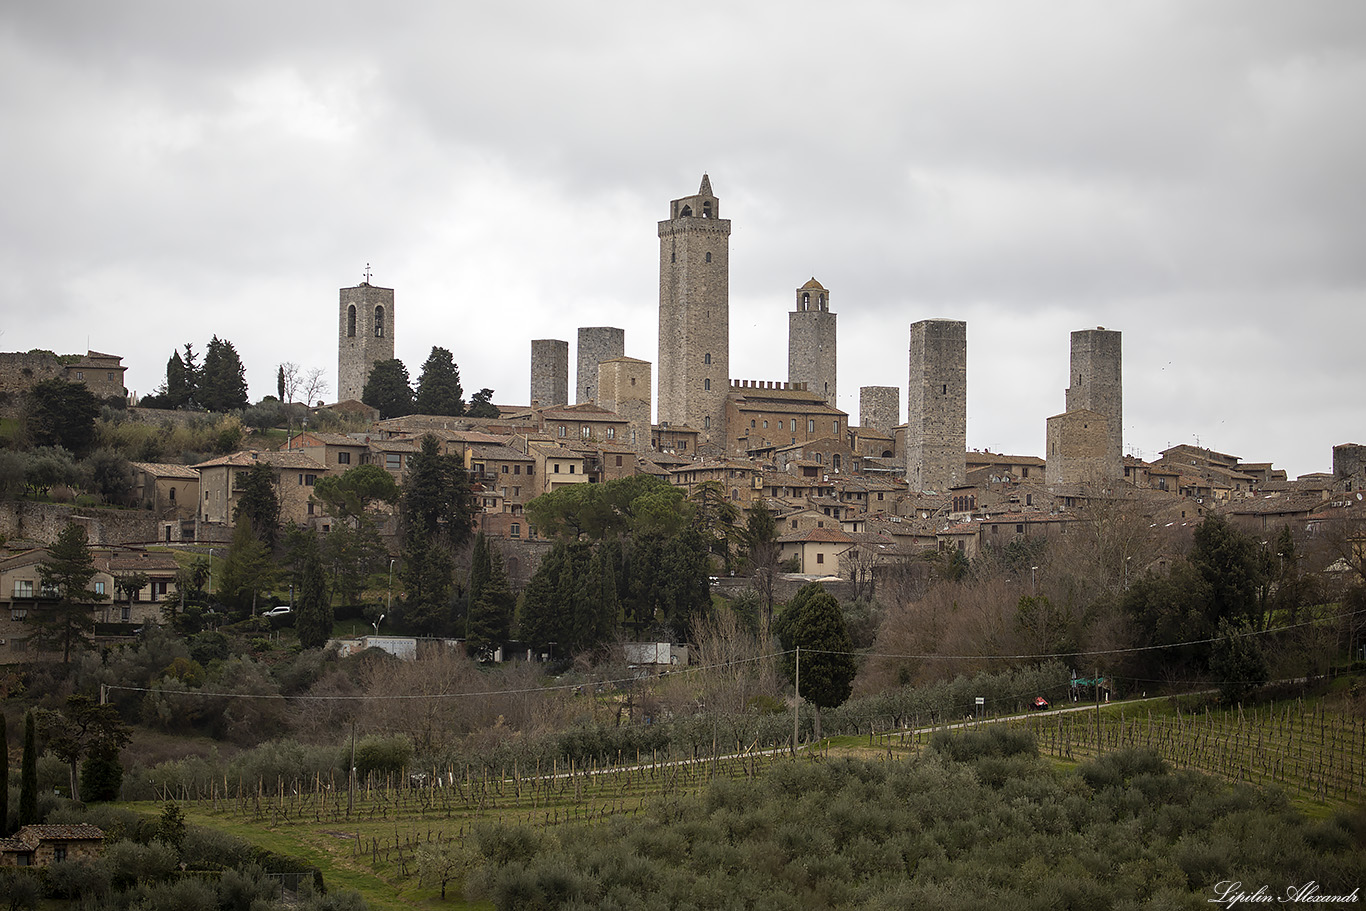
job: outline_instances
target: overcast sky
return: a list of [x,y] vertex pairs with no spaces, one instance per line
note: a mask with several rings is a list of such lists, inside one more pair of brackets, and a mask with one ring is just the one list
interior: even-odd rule
[[324,368],[336,390],[338,289],[362,280],[396,289],[396,350],[415,378],[433,344],[453,351],[467,392],[492,386],[497,403],[527,402],[531,338],[576,339],[578,326],[622,326],[628,355],[657,362],[658,221],[707,174],[731,222],[731,370],[734,378],[786,380],[787,317],[797,288],[813,276],[829,289],[839,328],[839,404],[857,423],[860,385],[900,386],[904,416],[909,323],[936,316],[969,322],[969,447],[1042,456],[1046,417],[1063,411],[1070,330],[1100,326],[1124,331],[1125,450],[1149,458],[1174,443],[1198,443],[1299,474],[1330,469],[1332,445],[1366,437],[1366,7],[1362,2],[829,2],[356,3],[104,3],[44,1],[0,8],[1,350],[106,351],[123,355],[130,388],[143,395],[161,384],[171,350],[189,340],[201,351],[213,333],[234,342],[246,365],[252,400],[274,393],[277,363]]

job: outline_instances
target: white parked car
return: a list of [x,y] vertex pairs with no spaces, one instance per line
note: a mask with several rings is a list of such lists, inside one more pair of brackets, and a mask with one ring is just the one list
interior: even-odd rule
[[271,617],[287,615],[287,614],[291,613],[291,608],[287,605],[281,605],[264,612],[263,616]]

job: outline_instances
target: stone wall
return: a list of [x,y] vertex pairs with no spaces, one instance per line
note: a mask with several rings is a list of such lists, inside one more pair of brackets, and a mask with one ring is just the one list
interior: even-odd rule
[[[711,586],[713,592],[731,600],[738,598],[750,591],[758,592],[752,577],[718,577]],[[774,581],[774,602],[783,603],[789,601],[804,586],[816,578],[797,574],[780,574]],[[827,592],[842,602],[850,600],[854,597],[854,587],[851,581],[843,579],[821,582]]]
[[[31,541],[43,545],[52,544],[63,529],[73,522],[84,526],[90,543],[97,545],[138,544],[156,543],[165,540],[165,524],[149,511],[77,507],[70,505],[19,500],[0,502],[0,535],[11,540]],[[174,538],[179,541],[179,522],[175,522]]]
[[599,367],[604,361],[625,356],[624,329],[612,327],[582,327],[578,329],[576,355],[577,364],[576,385],[576,403],[581,404],[593,401],[601,401],[599,378]]
[[1110,431],[1106,416],[1087,410],[1075,410],[1051,417],[1047,421],[1045,482],[1050,487],[1065,484],[1098,484],[1114,477],[1110,472]]
[[543,406],[568,405],[568,341],[556,339],[536,339],[531,341],[530,386],[530,402]]
[[908,422],[906,436],[906,461],[907,481],[912,491],[927,490],[941,493],[966,482],[966,322],[932,318],[915,323],[910,328],[908,400]]
[[1366,446],[1354,443],[1346,443],[1333,446],[1333,475],[1340,480],[1366,478]]
[[897,387],[875,386],[860,387],[860,427],[867,429],[874,429],[890,437],[894,437],[895,429],[900,423],[900,391]]

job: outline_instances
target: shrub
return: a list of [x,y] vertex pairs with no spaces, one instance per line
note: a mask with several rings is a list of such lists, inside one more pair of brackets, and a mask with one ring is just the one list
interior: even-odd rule
[[1037,756],[1037,747],[1032,734],[1028,731],[1009,728],[1003,725],[993,725],[983,729],[951,731],[937,731],[931,738],[930,747],[932,751],[952,761],[967,762],[986,757]]

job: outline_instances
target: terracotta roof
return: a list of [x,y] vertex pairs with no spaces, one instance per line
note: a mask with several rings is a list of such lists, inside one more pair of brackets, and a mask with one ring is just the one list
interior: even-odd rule
[[197,469],[224,467],[250,467],[261,461],[278,468],[304,468],[325,471],[327,467],[299,451],[239,451],[192,466]]
[[198,480],[199,476],[198,472],[191,467],[179,464],[139,462],[129,462],[134,468],[145,473],[152,474],[158,477],[177,478],[189,480]]
[[819,290],[823,291],[826,290],[813,276],[808,282],[801,286],[800,290]]
[[852,544],[853,540],[848,534],[838,529],[817,527],[804,532],[783,536],[778,539],[779,543],[839,543]]
[[57,824],[55,825],[26,825],[16,832],[13,840],[25,842],[31,845],[38,840],[102,840],[105,834],[100,828],[89,824]]

